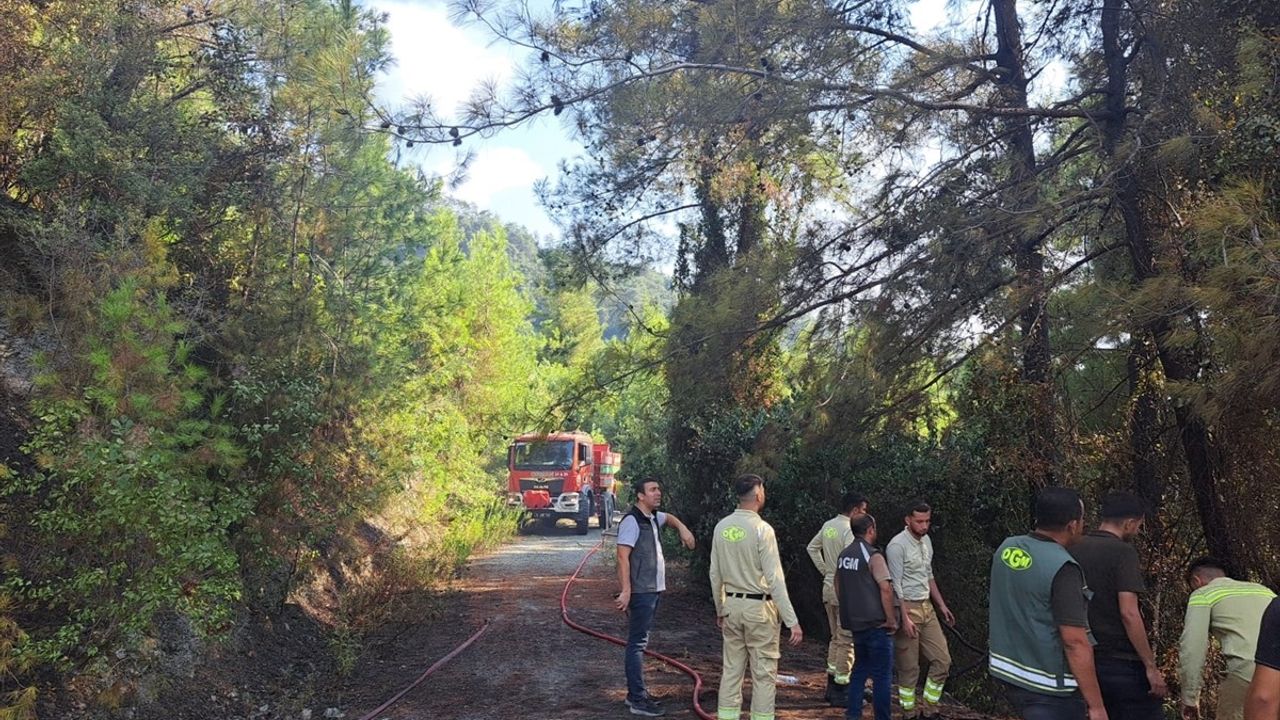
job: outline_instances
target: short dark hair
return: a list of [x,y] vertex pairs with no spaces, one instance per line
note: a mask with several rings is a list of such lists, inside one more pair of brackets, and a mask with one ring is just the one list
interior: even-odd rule
[[745,474],[738,477],[734,482],[734,490],[737,497],[741,498],[753,492],[758,487],[762,486],[764,482],[760,476],[753,474]]
[[1108,494],[1100,502],[1100,514],[1103,520],[1119,521],[1146,518],[1146,507],[1144,501],[1138,496],[1132,492],[1121,491]]
[[855,537],[864,537],[870,529],[876,525],[876,521],[873,515],[867,514],[863,514],[851,520],[850,525],[852,531]]
[[840,513],[848,513],[863,504],[867,502],[867,498],[863,494],[853,491],[848,491],[842,497],[840,503]]
[[1189,565],[1186,574],[1186,579],[1189,583],[1191,578],[1207,570],[1215,570],[1219,571],[1224,575],[1229,575],[1228,568],[1224,562],[1212,556],[1201,556],[1192,561]]
[[909,503],[906,508],[906,515],[911,515],[917,513],[932,513],[932,508],[928,503],[922,499],[916,499]]
[[1075,490],[1068,487],[1044,487],[1037,496],[1035,504],[1035,526],[1039,529],[1056,531],[1065,529],[1069,522],[1082,519],[1083,513],[1080,494]]
[[633,481],[632,487],[634,494],[638,496],[643,493],[647,484],[652,483],[656,483],[661,484],[657,478],[652,476],[645,476]]

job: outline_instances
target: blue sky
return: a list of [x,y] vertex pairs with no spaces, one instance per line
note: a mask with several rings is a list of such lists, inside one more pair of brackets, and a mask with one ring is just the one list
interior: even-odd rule
[[[493,40],[484,27],[469,24],[462,26],[451,22],[445,0],[367,0],[366,6],[387,14],[392,53],[397,62],[381,83],[379,97],[384,104],[396,107],[412,96],[430,96],[441,111],[458,107],[478,83],[490,79],[509,82],[526,55]],[[571,142],[569,133],[558,118],[547,117],[522,127],[503,131],[494,137],[468,144],[476,154],[463,183],[450,194],[493,212],[506,221],[520,223],[542,237],[553,239],[558,235],[554,222],[539,205],[532,188],[539,179],[556,177],[558,162],[578,154],[582,147]],[[436,174],[447,174],[455,168],[455,156],[451,148],[418,147],[407,158]],[[918,0],[913,7],[913,19],[918,32],[936,27],[944,18],[947,0]]]
[[[389,16],[387,27],[391,35],[391,52],[397,62],[379,87],[380,101],[394,107],[415,96],[429,96],[442,112],[457,108],[480,82],[491,79],[509,82],[525,55],[492,40],[484,28],[472,25],[459,26],[450,21],[447,4],[441,0],[373,0],[366,5]],[[539,205],[532,189],[535,181],[556,175],[558,161],[578,153],[581,147],[570,142],[568,133],[557,118],[548,117],[518,128],[506,130],[492,138],[467,143],[475,156],[463,183],[449,193],[497,214],[504,220],[522,224],[541,236],[555,237],[556,227]],[[455,168],[456,155],[450,147],[418,146],[407,157],[432,173],[447,174]]]

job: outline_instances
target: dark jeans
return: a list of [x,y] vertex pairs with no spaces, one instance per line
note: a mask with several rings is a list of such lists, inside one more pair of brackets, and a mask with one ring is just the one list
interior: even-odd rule
[[643,675],[643,655],[649,641],[649,635],[661,594],[656,593],[632,593],[628,608],[629,628],[624,661],[628,690],[628,700],[640,700],[648,695]]
[[861,718],[865,685],[868,678],[873,681],[873,704],[875,720],[889,720],[891,708],[891,689],[893,669],[894,647],[892,636],[883,628],[874,628],[853,633],[855,661],[850,678],[846,711],[846,718]]
[[1072,695],[1062,696],[1037,693],[1006,683],[1001,682],[1005,689],[1008,700],[1014,707],[1019,717],[1025,720],[1084,720],[1087,715],[1086,705],[1079,691]]
[[1139,661],[1095,656],[1095,666],[1105,707],[1110,718],[1129,720],[1163,720],[1162,700],[1149,695],[1150,687],[1143,664]]

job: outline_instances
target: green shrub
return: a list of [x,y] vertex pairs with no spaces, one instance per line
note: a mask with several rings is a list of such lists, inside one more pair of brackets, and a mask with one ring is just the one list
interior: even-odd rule
[[42,546],[25,575],[10,580],[8,589],[16,596],[61,618],[59,626],[32,641],[37,658],[58,664],[91,657],[118,643],[133,643],[142,637],[156,612],[173,609],[188,616],[207,631],[230,622],[232,604],[240,595],[236,556],[229,546],[226,529],[243,518],[251,506],[249,496],[226,481],[243,456],[222,419],[222,400],[206,396],[205,373],[189,360],[189,348],[180,338],[184,328],[169,309],[162,293],[130,278],[108,293],[97,307],[93,330],[79,341],[74,352],[41,378],[42,397],[33,405],[37,421],[26,449],[39,469],[6,482],[6,493],[23,493],[34,507],[30,523]]

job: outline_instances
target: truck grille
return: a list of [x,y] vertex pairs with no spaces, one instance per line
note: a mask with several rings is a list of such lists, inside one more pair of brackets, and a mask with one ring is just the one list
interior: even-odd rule
[[553,499],[557,497],[563,492],[564,480],[559,478],[552,478],[548,479],[520,479],[520,493],[530,490],[547,490],[550,495]]

